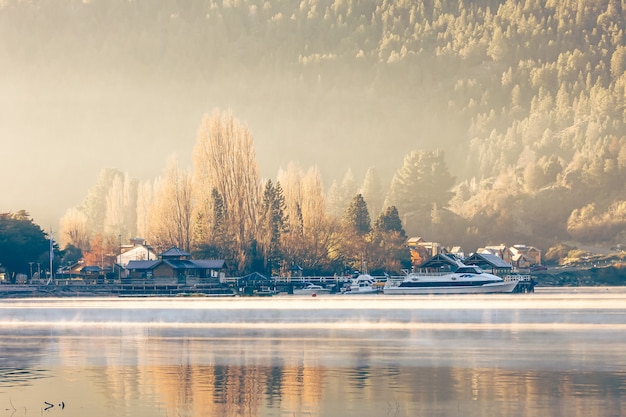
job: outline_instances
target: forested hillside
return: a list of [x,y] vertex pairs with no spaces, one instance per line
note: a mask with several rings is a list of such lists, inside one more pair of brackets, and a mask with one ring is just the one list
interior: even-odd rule
[[[406,233],[449,244],[463,244],[471,250],[488,243],[531,243],[545,250],[556,242],[570,240],[617,243],[626,241],[626,5],[623,0],[428,1],[318,0],[149,1],[145,0],[31,1],[4,0],[0,5],[0,58],[14,79],[26,74],[50,80],[69,71],[97,85],[119,80],[171,89],[176,98],[202,103],[198,96],[211,95],[218,108],[229,108],[253,130],[262,175],[276,181],[279,168],[284,173],[290,161],[319,168],[328,218],[340,218],[356,194],[364,195],[373,221],[387,206],[397,207]],[[104,214],[100,223],[92,221],[93,233],[105,231]],[[426,183],[435,177],[438,188],[424,192]]]

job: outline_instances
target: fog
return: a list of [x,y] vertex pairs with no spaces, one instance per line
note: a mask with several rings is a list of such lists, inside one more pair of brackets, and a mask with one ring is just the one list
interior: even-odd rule
[[168,156],[176,154],[182,166],[190,166],[197,129],[203,116],[216,108],[232,110],[235,117],[247,125],[253,135],[259,164],[263,177],[272,178],[291,161],[298,162],[302,167],[319,166],[328,188],[333,178],[340,179],[348,168],[352,169],[359,182],[368,166],[376,166],[386,182],[401,164],[417,128],[407,109],[401,111],[383,100],[379,101],[361,94],[314,94],[305,86],[281,86],[279,78],[264,82],[242,76],[223,84],[218,80],[202,83],[188,83],[183,79],[144,79],[135,76],[75,73],[67,66],[67,71],[59,75],[49,74],[42,68],[23,74],[14,74],[0,82],[0,140],[2,144],[4,172],[11,179],[0,183],[1,211],[27,210],[38,224],[55,226],[66,209],[80,204],[88,188],[94,184],[101,169],[113,167],[140,179],[150,179],[159,175]]
[[0,306],[2,327],[13,326],[63,325],[68,327],[98,325],[132,327],[145,325],[184,328],[290,328],[303,330],[312,329],[373,329],[377,330],[438,329],[504,329],[553,331],[556,327],[569,330],[624,330],[623,287],[611,289],[582,288],[578,290],[541,288],[535,294],[508,294],[425,296],[354,296],[328,295],[316,297],[292,296],[280,296],[269,298],[140,298],[81,298],[69,300],[61,298],[44,299],[8,300]]

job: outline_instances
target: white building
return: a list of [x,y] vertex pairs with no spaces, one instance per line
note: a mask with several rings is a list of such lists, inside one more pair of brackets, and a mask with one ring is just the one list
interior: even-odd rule
[[143,238],[132,238],[130,241],[131,245],[126,245],[121,248],[121,254],[117,256],[117,264],[125,268],[128,265],[129,261],[152,260],[158,260],[158,254],[154,251],[152,247],[148,245]]

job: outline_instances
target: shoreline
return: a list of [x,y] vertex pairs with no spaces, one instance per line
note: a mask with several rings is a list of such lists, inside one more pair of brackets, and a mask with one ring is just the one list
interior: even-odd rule
[[[190,287],[172,287],[165,289],[156,287],[152,290],[148,290],[144,287],[131,289],[119,284],[77,285],[14,284],[13,284],[1,284],[0,289],[0,299],[41,298],[164,298],[172,297],[189,298],[235,298],[267,298],[267,295],[244,295],[236,294],[225,288],[206,290]],[[604,283],[599,283],[595,285],[546,285],[538,284],[535,288],[535,292],[542,294],[558,293],[564,290],[568,292],[575,292],[579,290],[586,293],[594,293],[598,294],[607,293],[625,288],[626,284],[618,285],[612,285]],[[273,297],[281,297],[285,296],[297,298],[301,296],[284,293],[277,293]],[[403,298],[403,296],[393,296],[393,298]]]

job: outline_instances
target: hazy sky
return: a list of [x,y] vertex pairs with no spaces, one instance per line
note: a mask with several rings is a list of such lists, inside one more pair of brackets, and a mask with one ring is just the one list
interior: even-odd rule
[[[448,115],[432,111],[428,98],[407,92],[402,85],[388,85],[394,77],[380,74],[364,61],[351,68],[326,64],[306,68],[296,61],[298,50],[284,58],[272,58],[257,65],[264,52],[251,51],[258,40],[252,35],[221,48],[225,55],[207,59],[205,50],[194,50],[194,30],[170,37],[177,13],[164,20],[151,14],[154,10],[148,1],[139,12],[127,3],[61,3],[65,7],[43,2],[45,10],[24,5],[0,10],[0,24],[5,23],[5,36],[0,41],[0,139],[4,180],[0,182],[0,212],[27,210],[43,228],[56,227],[67,209],[79,205],[103,168],[115,168],[143,181],[159,175],[169,155],[176,154],[182,166],[189,166],[198,127],[204,114],[210,114],[214,109],[231,110],[236,118],[247,125],[252,133],[262,176],[272,178],[290,161],[298,162],[303,169],[318,165],[327,189],[334,178],[340,180],[350,167],[359,183],[368,167],[375,166],[386,185],[406,154],[413,149],[441,146],[439,140],[452,125]],[[176,61],[179,45],[184,45],[182,63]],[[267,37],[279,43],[285,36]],[[22,12],[28,25],[20,23]],[[200,61],[198,68],[186,68]],[[168,54],[159,56],[162,47]]]
[[389,176],[391,168],[400,166],[405,149],[382,149],[380,144],[393,142],[388,124],[401,113],[394,111],[376,114],[356,97],[343,97],[333,101],[325,97],[317,98],[287,89],[269,95],[255,90],[270,88],[242,78],[235,87],[210,83],[198,86],[170,80],[170,84],[121,76],[102,78],[101,74],[67,73],[55,78],[38,69],[31,74],[14,74],[0,82],[0,140],[2,144],[5,180],[0,183],[0,210],[4,212],[26,209],[43,228],[56,227],[66,209],[79,205],[103,168],[115,168],[141,179],[152,179],[159,175],[169,155],[176,153],[182,166],[189,166],[198,128],[204,114],[211,113],[214,108],[232,109],[235,117],[247,124],[253,135],[262,176],[272,177],[291,160],[297,161],[305,168],[318,164],[327,182],[341,177],[348,168],[352,169],[359,180],[369,165],[374,165]]

